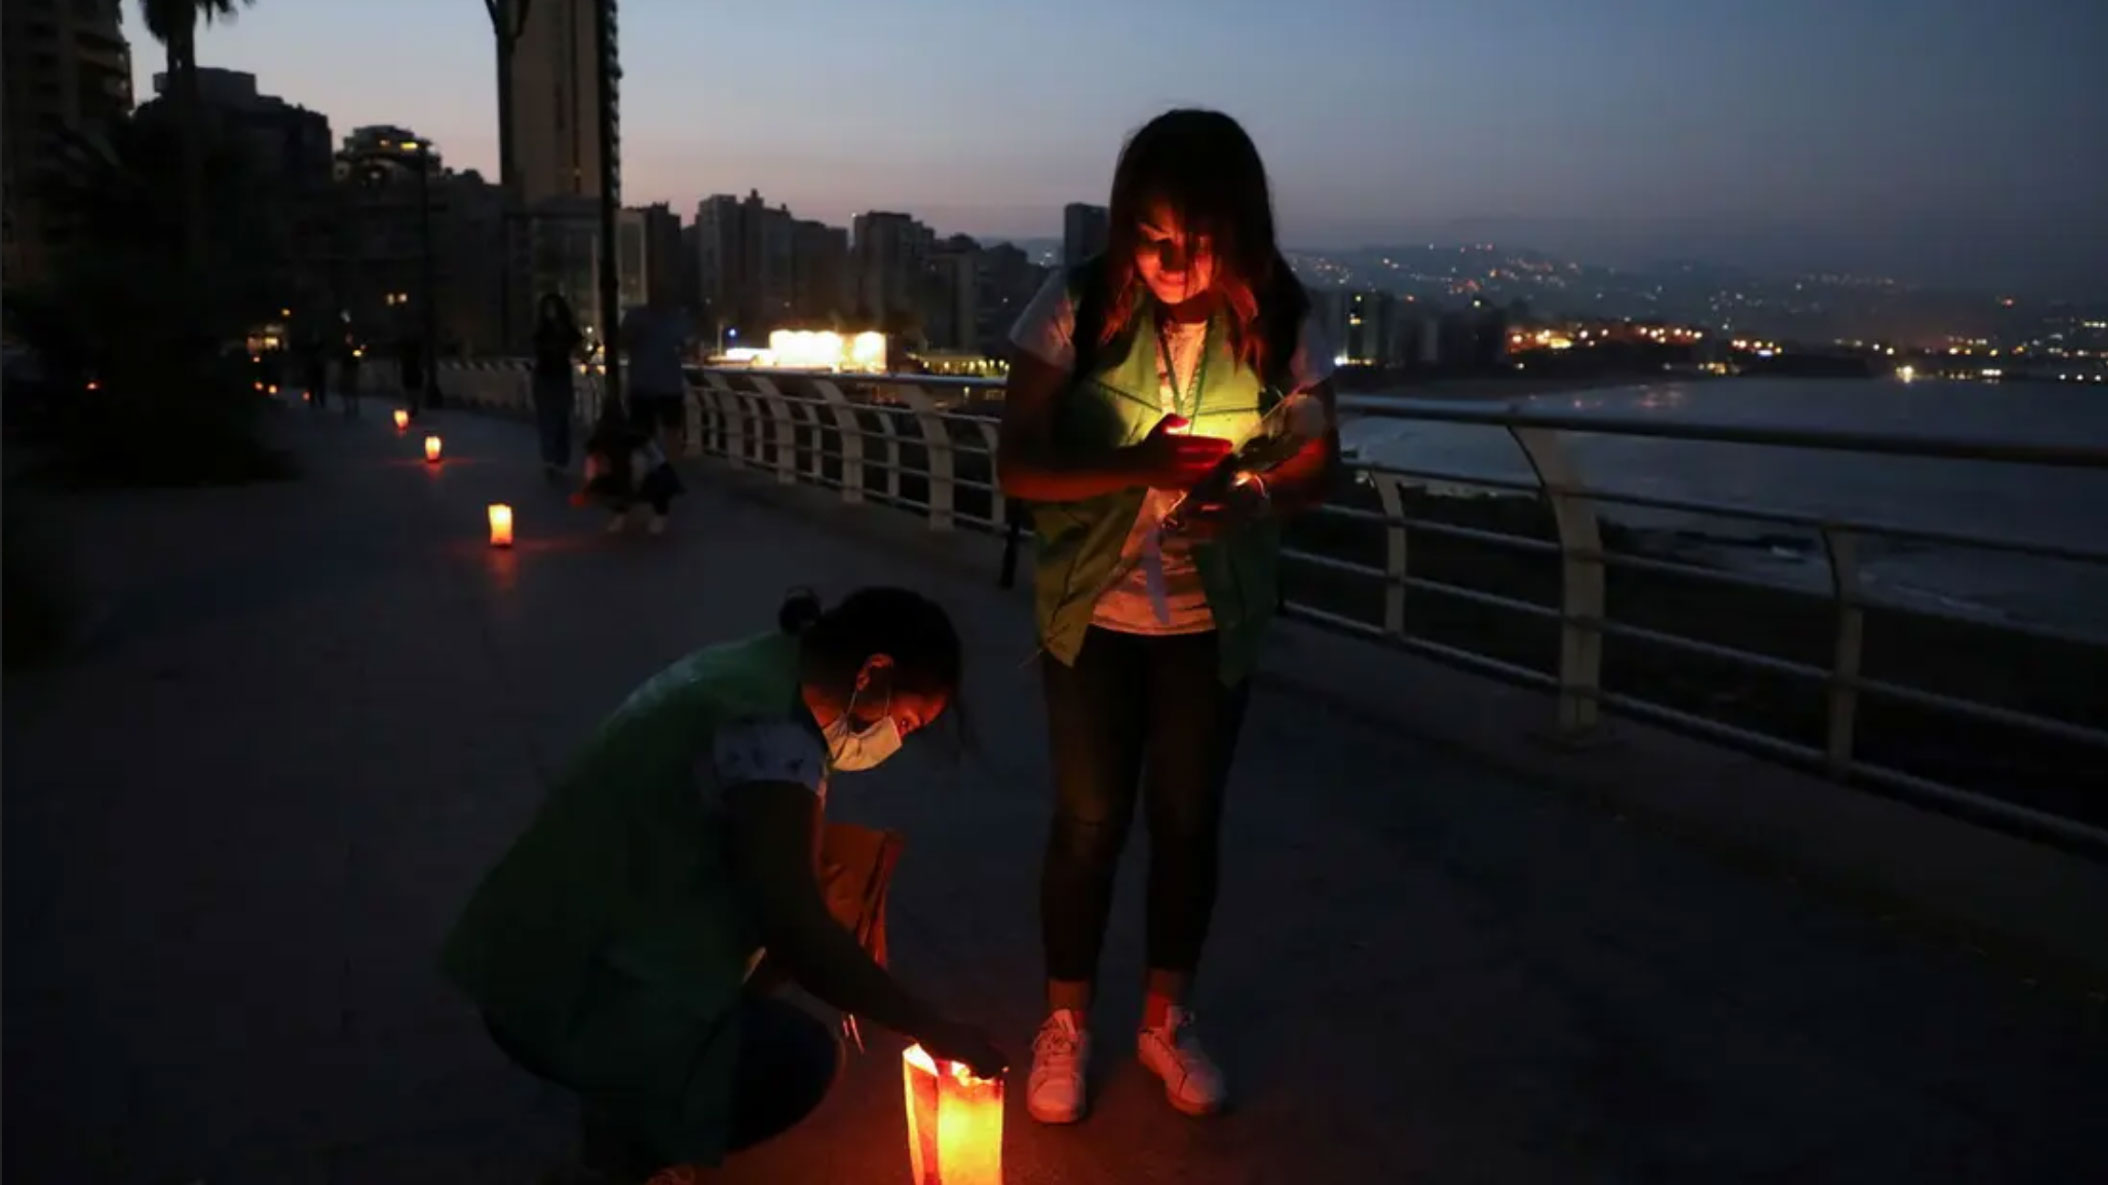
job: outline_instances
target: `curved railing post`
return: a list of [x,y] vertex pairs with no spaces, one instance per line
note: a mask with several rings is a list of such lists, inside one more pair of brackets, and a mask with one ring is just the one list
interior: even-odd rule
[[916,384],[904,384],[897,388],[897,394],[916,416],[921,428],[927,458],[929,523],[932,530],[947,531],[954,527],[954,461],[949,436],[943,425],[943,418],[931,397]]
[[[842,392],[837,384],[830,380],[817,380],[813,385],[820,398],[826,401],[832,408],[841,439],[841,490],[844,502],[859,503],[863,501],[865,473],[864,456],[864,440],[854,406]],[[824,451],[816,446],[816,455]]]
[[[825,486],[825,465],[824,434],[820,409],[808,402],[798,401],[790,403],[790,409],[799,426],[810,428],[812,432],[811,447],[806,453],[805,474],[812,484]],[[798,435],[794,429],[794,441]]]
[[724,419],[722,430],[723,442],[722,456],[734,467],[743,467],[745,463],[746,413],[741,401],[742,397],[724,375],[713,371],[708,374],[708,382],[717,395],[716,403]]
[[700,391],[684,378],[682,388],[683,456],[694,458],[704,454],[703,432],[704,428],[703,399]]
[[900,433],[891,409],[880,405],[875,418],[885,438],[886,461],[882,469],[882,480],[886,498],[896,504],[901,500],[902,457]]
[[774,427],[775,451],[774,466],[779,484],[794,484],[797,478],[796,465],[795,422],[790,415],[789,406],[773,380],[756,373],[749,377],[761,401],[767,408]]
[[729,405],[733,399],[727,385],[717,374],[707,374],[703,385],[697,392],[704,406],[704,447],[711,455],[730,460],[729,435],[734,412]]
[[1408,571],[1408,538],[1404,520],[1403,478],[1379,473],[1369,475],[1377,492],[1384,515],[1390,521],[1386,524],[1384,612],[1383,628],[1387,637],[1400,638],[1405,636],[1405,581]]
[[981,419],[975,423],[983,439],[987,460],[990,501],[989,520],[998,530],[1008,522],[1007,503],[996,467],[996,458],[999,447],[999,423],[993,420]]
[[1600,530],[1592,500],[1571,492],[1582,488],[1556,430],[1510,425],[1509,432],[1528,459],[1551,506],[1558,534],[1562,564],[1561,642],[1558,675],[1559,693],[1557,731],[1562,738],[1577,739],[1594,731],[1598,721],[1605,591]]
[[1864,616],[1861,599],[1856,537],[1849,531],[1825,526],[1821,534],[1827,554],[1835,619],[1835,630],[1832,665],[1828,684],[1825,741],[1825,772],[1841,781],[1849,775],[1853,762],[1858,684],[1863,650]]

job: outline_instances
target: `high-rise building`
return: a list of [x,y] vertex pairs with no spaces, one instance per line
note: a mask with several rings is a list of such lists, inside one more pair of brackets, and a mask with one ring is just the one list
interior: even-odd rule
[[743,339],[760,340],[773,328],[822,327],[847,318],[854,304],[848,233],[844,229],[794,217],[785,205],[770,206],[753,190],[743,199],[718,194],[699,202],[690,241],[707,331],[736,330]]
[[[526,17],[513,50],[510,111],[513,124],[511,140],[523,203],[532,206],[552,198],[599,197],[601,151],[597,102],[602,69],[611,67],[619,79],[619,63],[601,63],[596,55],[596,0],[503,0],[514,7],[526,2]],[[614,20],[615,0],[606,0],[609,19]]]
[[846,228],[828,226],[815,220],[798,220],[793,225],[793,303],[796,316],[814,327],[831,326],[843,321],[855,303],[851,293],[849,236]]
[[[499,319],[503,241],[503,192],[475,172],[445,171],[437,147],[411,130],[392,126],[361,127],[346,135],[336,156],[336,254],[331,264],[332,309],[348,316],[355,336],[384,346],[422,335],[426,327],[426,300],[435,303],[430,321],[440,352],[492,352],[501,348]],[[426,252],[430,250],[433,292],[426,292]]]
[[768,207],[755,191],[742,203],[745,220],[745,246],[749,259],[749,275],[753,284],[751,320],[758,334],[783,326],[795,319],[795,221],[786,206]]
[[679,238],[679,276],[678,301],[698,323],[707,317],[707,312],[699,257],[701,248],[700,226],[692,220],[681,227]]
[[1007,355],[1009,333],[1026,306],[1044,283],[1049,269],[1034,262],[1024,250],[1006,242],[982,248],[979,256],[977,330],[976,348],[991,357]]
[[525,19],[514,24],[521,31],[512,49],[509,111],[512,125],[511,146],[523,218],[508,229],[513,285],[511,322],[516,338],[524,334],[530,319],[522,314],[544,293],[561,292],[572,304],[584,329],[597,334],[600,320],[597,280],[590,269],[598,265],[598,205],[603,151],[619,153],[619,144],[601,144],[598,99],[603,72],[619,80],[619,61],[613,57],[618,40],[609,28],[610,61],[599,60],[596,22],[603,11],[612,26],[616,18],[617,0],[612,0],[538,0],[500,0],[516,9],[525,3]]
[[[581,329],[591,341],[598,343],[602,316],[598,279],[601,244],[598,200],[587,198],[548,198],[537,204],[513,230],[525,232],[525,267],[516,252],[513,269],[515,302],[524,297],[531,302],[551,293],[562,296],[573,310]],[[522,319],[516,315],[511,320],[516,338],[521,331]],[[510,245],[517,251],[522,242],[516,235]]]
[[647,302],[651,289],[651,274],[648,246],[648,223],[645,209],[626,208],[618,211],[616,228],[619,305],[625,310],[643,305]]
[[795,222],[786,206],[770,207],[755,190],[743,199],[718,194],[699,202],[696,219],[697,268],[709,320],[754,338],[795,318]]
[[693,310],[695,302],[683,288],[688,269],[682,251],[683,229],[679,215],[664,202],[642,208],[645,231],[645,248],[648,298],[661,301],[673,306]]
[[78,229],[68,211],[40,199],[50,175],[67,171],[69,161],[107,141],[109,131],[132,110],[130,48],[121,32],[120,0],[9,0],[0,7],[0,194],[0,269],[11,284],[44,278],[55,252],[63,251]]
[[1105,207],[1081,203],[1070,203],[1064,208],[1063,267],[1073,267],[1104,250],[1107,241],[1109,225],[1108,211]]
[[1313,316],[1339,364],[1379,367],[1403,366],[1417,341],[1417,334],[1406,320],[1405,307],[1394,294],[1380,291],[1323,288],[1310,290]]
[[345,136],[335,156],[334,173],[337,180],[358,180],[368,184],[405,178],[414,180],[419,170],[426,167],[439,170],[443,162],[436,146],[413,131],[395,125],[370,125],[356,128]]
[[922,289],[934,236],[930,229],[904,213],[874,211],[855,216],[852,225],[852,265],[856,280],[858,320],[887,333],[912,333],[921,329]]
[[[199,126],[205,145],[239,163],[209,172],[207,199],[216,208],[237,210],[241,221],[239,244],[218,243],[212,267],[240,269],[243,281],[273,296],[276,303],[309,305],[327,298],[330,263],[334,255],[333,145],[329,123],[325,115],[260,92],[253,73],[201,67],[196,72]],[[153,76],[157,97],[138,108],[136,122],[172,140],[176,136],[166,74]]]
[[745,287],[745,272],[740,199],[720,193],[699,201],[693,225],[694,254],[700,306],[706,323],[702,327],[713,334],[740,328],[740,299]]
[[930,253],[922,322],[924,339],[932,349],[969,351],[975,347],[978,336],[978,273],[980,249],[977,242],[966,235],[955,235],[934,247]]

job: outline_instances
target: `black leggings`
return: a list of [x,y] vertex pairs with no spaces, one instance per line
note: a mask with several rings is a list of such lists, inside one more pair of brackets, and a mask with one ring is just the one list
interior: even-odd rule
[[1145,774],[1150,853],[1147,892],[1147,958],[1150,969],[1189,973],[1197,967],[1216,896],[1223,793],[1248,698],[1248,683],[1228,688],[1220,681],[1215,633],[1168,636],[1127,635],[1092,627],[1073,667],[1047,656],[1042,660],[1053,761],[1055,807],[1042,876],[1041,912],[1048,977],[1065,981],[1094,981],[1119,860]]

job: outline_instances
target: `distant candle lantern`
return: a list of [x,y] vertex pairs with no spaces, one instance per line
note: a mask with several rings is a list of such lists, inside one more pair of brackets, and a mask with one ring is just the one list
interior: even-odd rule
[[513,509],[507,504],[489,504],[488,509],[489,535],[491,547],[506,548],[513,545]]
[[936,1061],[917,1044],[903,1051],[904,1090],[913,1185],[1000,1185],[1003,1108],[1003,1080],[977,1078],[962,1064]]
[[442,452],[442,441],[439,435],[429,435],[425,438],[424,445],[425,457],[428,463],[437,463],[441,460]]
[[409,423],[409,413],[403,409],[398,409],[393,412],[393,422],[398,431],[406,430]]

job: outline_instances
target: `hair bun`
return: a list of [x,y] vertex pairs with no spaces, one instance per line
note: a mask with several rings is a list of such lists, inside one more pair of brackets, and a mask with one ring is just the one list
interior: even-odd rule
[[800,634],[820,619],[824,612],[821,600],[813,590],[801,587],[791,591],[780,605],[778,613],[779,628],[785,633],[795,635]]

